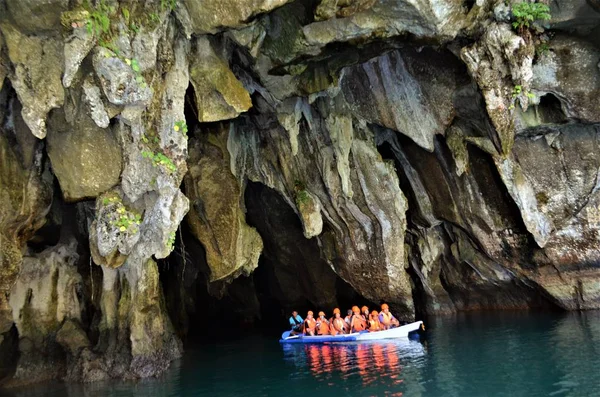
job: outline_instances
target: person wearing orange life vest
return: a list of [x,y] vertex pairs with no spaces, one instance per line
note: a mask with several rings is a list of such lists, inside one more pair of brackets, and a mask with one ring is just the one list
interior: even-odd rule
[[333,312],[334,316],[330,320],[330,331],[331,335],[346,334],[348,329],[348,325],[344,319],[342,319],[340,309],[336,307]]
[[370,316],[369,310],[367,306],[363,306],[361,309],[361,314],[366,324],[366,325],[367,330],[370,326],[369,320]]
[[351,332],[357,332],[364,331],[366,328],[366,322],[362,315],[361,316],[360,311],[357,306],[353,306],[352,311],[353,311],[353,315],[351,321]]
[[313,317],[313,313],[312,311],[308,311],[307,316],[304,322],[304,331],[305,335],[307,335],[314,336],[315,334],[317,323],[315,319]]
[[378,312],[374,310],[373,310],[370,316],[369,317],[369,330],[370,332],[374,332],[382,330],[382,327],[379,321],[378,316]]
[[330,326],[329,321],[325,318],[325,314],[322,310],[319,313],[319,318],[318,318],[316,323],[317,335],[329,335],[330,333]]
[[381,305],[381,312],[379,315],[379,322],[381,323],[382,329],[388,329],[392,328],[397,327],[399,326],[399,322],[393,315],[389,310],[389,306],[385,303]]

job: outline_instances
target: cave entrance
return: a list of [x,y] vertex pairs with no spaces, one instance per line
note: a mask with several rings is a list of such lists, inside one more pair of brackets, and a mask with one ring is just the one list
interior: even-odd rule
[[248,182],[244,195],[247,223],[260,233],[264,246],[257,269],[249,276],[241,276],[229,283],[209,282],[209,271],[204,250],[184,222],[177,235],[174,252],[167,258],[158,262],[167,305],[174,326],[185,340],[191,342],[207,335],[214,337],[231,337],[241,330],[276,335],[288,328],[287,320],[294,309],[304,318],[308,310],[313,310],[316,314],[322,309],[329,318],[334,307],[340,307],[343,313],[353,305],[375,306],[356,292],[353,288],[336,274],[322,257],[317,238],[305,239],[298,215],[279,193],[259,183]]
[[317,238],[305,239],[299,217],[279,193],[260,183],[248,182],[245,192],[245,200],[248,224],[256,228],[263,240],[264,249],[260,259],[258,268],[254,273],[254,281],[261,310],[261,321],[273,327],[285,327],[287,319],[293,310],[297,310],[304,319],[308,310],[313,310],[316,314],[322,309],[329,318],[334,307],[339,307],[344,312],[353,305],[374,305],[361,296],[347,283],[336,274],[322,256]]

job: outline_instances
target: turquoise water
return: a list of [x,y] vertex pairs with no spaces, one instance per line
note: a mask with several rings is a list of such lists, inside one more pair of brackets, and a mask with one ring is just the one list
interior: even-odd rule
[[300,345],[280,346],[276,336],[250,336],[232,341],[197,345],[189,348],[183,359],[175,363],[162,378],[137,382],[112,382],[83,385],[48,384],[19,391],[11,391],[9,395],[19,396],[232,396],[324,396],[527,396],[600,396],[600,312],[570,313],[545,313],[514,312],[466,315],[428,319],[426,337],[415,340],[376,343],[320,346]]

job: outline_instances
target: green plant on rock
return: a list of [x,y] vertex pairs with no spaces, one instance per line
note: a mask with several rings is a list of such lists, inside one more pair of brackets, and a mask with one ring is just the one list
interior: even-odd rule
[[136,58],[128,59],[130,58],[125,58],[124,60],[126,64],[130,66],[132,69],[135,75],[135,79],[138,84],[143,88],[146,88],[147,85],[145,80],[141,72],[141,69],[139,63]]
[[120,232],[129,232],[135,233],[138,231],[138,227],[141,223],[142,220],[140,215],[127,210],[122,206],[117,209],[118,218],[112,223],[117,227]]
[[298,180],[297,179],[294,183],[295,197],[296,203],[299,205],[304,205],[308,204],[310,200],[310,196],[308,192],[304,183]]
[[151,151],[142,151],[142,155],[144,158],[148,158],[152,160],[154,166],[161,166],[165,168],[169,173],[173,173],[177,171],[177,167],[176,166],[171,159],[164,154],[159,152],[155,153]]
[[185,137],[187,137],[188,129],[187,125],[184,119],[179,121],[177,121],[174,126],[174,130],[177,132],[181,132]]
[[132,210],[128,209],[117,194],[104,196],[101,203],[105,206],[112,206],[111,213],[112,218],[110,223],[117,228],[120,233],[130,233],[134,234],[138,232],[142,219],[142,215]]
[[177,4],[177,0],[161,0],[161,8],[163,11],[168,9],[169,11],[173,11],[175,8]]
[[86,26],[88,33],[92,34],[99,38],[110,33],[111,24],[110,15],[115,12],[115,8],[113,6],[107,5],[105,1],[101,1],[97,6],[97,7],[90,10],[90,15],[89,19],[86,24]]
[[170,253],[173,250],[175,242],[176,237],[176,233],[175,232],[171,232],[169,235],[167,243],[167,249]]
[[512,92],[512,97],[513,99],[518,97],[522,92],[522,86],[520,85],[515,85]]
[[515,20],[513,22],[513,27],[522,34],[525,30],[530,28],[533,23],[537,21],[543,21],[551,19],[550,9],[548,5],[540,3],[519,2],[512,5],[512,14]]

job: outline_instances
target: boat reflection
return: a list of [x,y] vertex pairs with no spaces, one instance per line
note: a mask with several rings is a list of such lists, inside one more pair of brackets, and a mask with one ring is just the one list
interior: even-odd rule
[[385,386],[386,395],[402,395],[399,389],[403,382],[401,374],[403,361],[412,360],[425,354],[424,345],[416,341],[379,341],[339,344],[286,344],[282,345],[285,362],[296,367],[298,373],[308,373],[316,380],[330,383],[336,379],[347,379],[359,377],[364,387],[377,386],[379,391],[381,386]]

